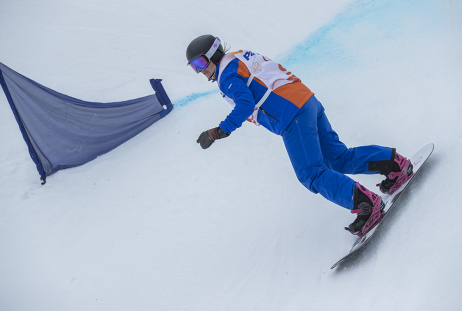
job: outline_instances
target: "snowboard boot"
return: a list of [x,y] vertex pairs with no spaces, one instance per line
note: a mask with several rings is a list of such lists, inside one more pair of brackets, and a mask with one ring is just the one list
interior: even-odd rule
[[406,158],[395,152],[393,152],[392,155],[393,163],[392,163],[390,172],[383,174],[383,175],[387,176],[385,180],[378,184],[377,185],[382,193],[386,194],[391,195],[397,191],[404,183],[412,177],[413,173],[413,166],[410,160]]
[[385,206],[380,196],[368,190],[357,182],[356,187],[354,193],[354,207],[351,213],[357,214],[356,220],[344,229],[353,234],[361,237],[376,225],[384,213],[383,210]]

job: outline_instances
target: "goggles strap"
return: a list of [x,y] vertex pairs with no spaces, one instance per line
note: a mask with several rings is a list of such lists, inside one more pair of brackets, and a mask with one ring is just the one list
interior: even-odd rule
[[211,61],[211,58],[215,52],[216,52],[218,48],[221,43],[221,41],[217,36],[213,44],[206,54],[203,56],[206,56],[209,61]]

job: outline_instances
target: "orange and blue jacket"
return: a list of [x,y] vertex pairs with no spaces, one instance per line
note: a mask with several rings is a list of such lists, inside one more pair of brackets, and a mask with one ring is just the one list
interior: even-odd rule
[[[255,76],[248,87],[247,84],[251,74],[247,66],[237,58],[229,62],[221,73],[219,69],[220,63],[217,65],[215,81],[219,80],[219,87],[222,97],[229,101],[231,99],[234,103],[234,107],[230,114],[219,125],[224,132],[229,134],[241,126],[254,112],[255,106],[266,93],[269,88],[259,79]],[[286,84],[273,90],[260,107],[257,116],[257,122],[261,125],[277,135],[281,135],[296,115],[300,109],[314,93],[296,77],[290,84]],[[281,70],[285,70],[282,66],[278,65]]]

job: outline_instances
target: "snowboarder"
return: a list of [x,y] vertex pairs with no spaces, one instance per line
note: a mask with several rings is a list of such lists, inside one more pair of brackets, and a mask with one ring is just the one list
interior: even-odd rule
[[219,38],[211,35],[202,35],[193,40],[186,49],[187,63],[198,73],[202,73],[209,81],[217,82],[222,97],[230,103],[233,108],[230,114],[216,127],[201,133],[197,141],[203,149],[209,148],[216,140],[226,138],[246,120],[261,126],[282,137],[291,162],[299,181],[313,193],[320,193],[324,198],[357,214],[357,218],[345,229],[356,235],[361,235],[371,229],[380,218],[383,207],[382,198],[344,174],[382,174],[387,178],[378,185],[383,193],[392,193],[412,175],[412,165],[409,160],[397,153],[395,149],[376,145],[348,148],[340,141],[338,136],[329,123],[323,107],[312,91],[293,74],[276,62],[260,54],[244,50],[228,53],[224,49]]

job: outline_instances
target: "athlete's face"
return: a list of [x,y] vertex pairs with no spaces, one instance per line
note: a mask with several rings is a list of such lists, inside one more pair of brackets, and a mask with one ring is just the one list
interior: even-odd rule
[[211,60],[208,65],[205,69],[202,70],[198,69],[199,72],[203,74],[209,79],[214,78],[212,77],[215,73],[216,69],[216,66]]

